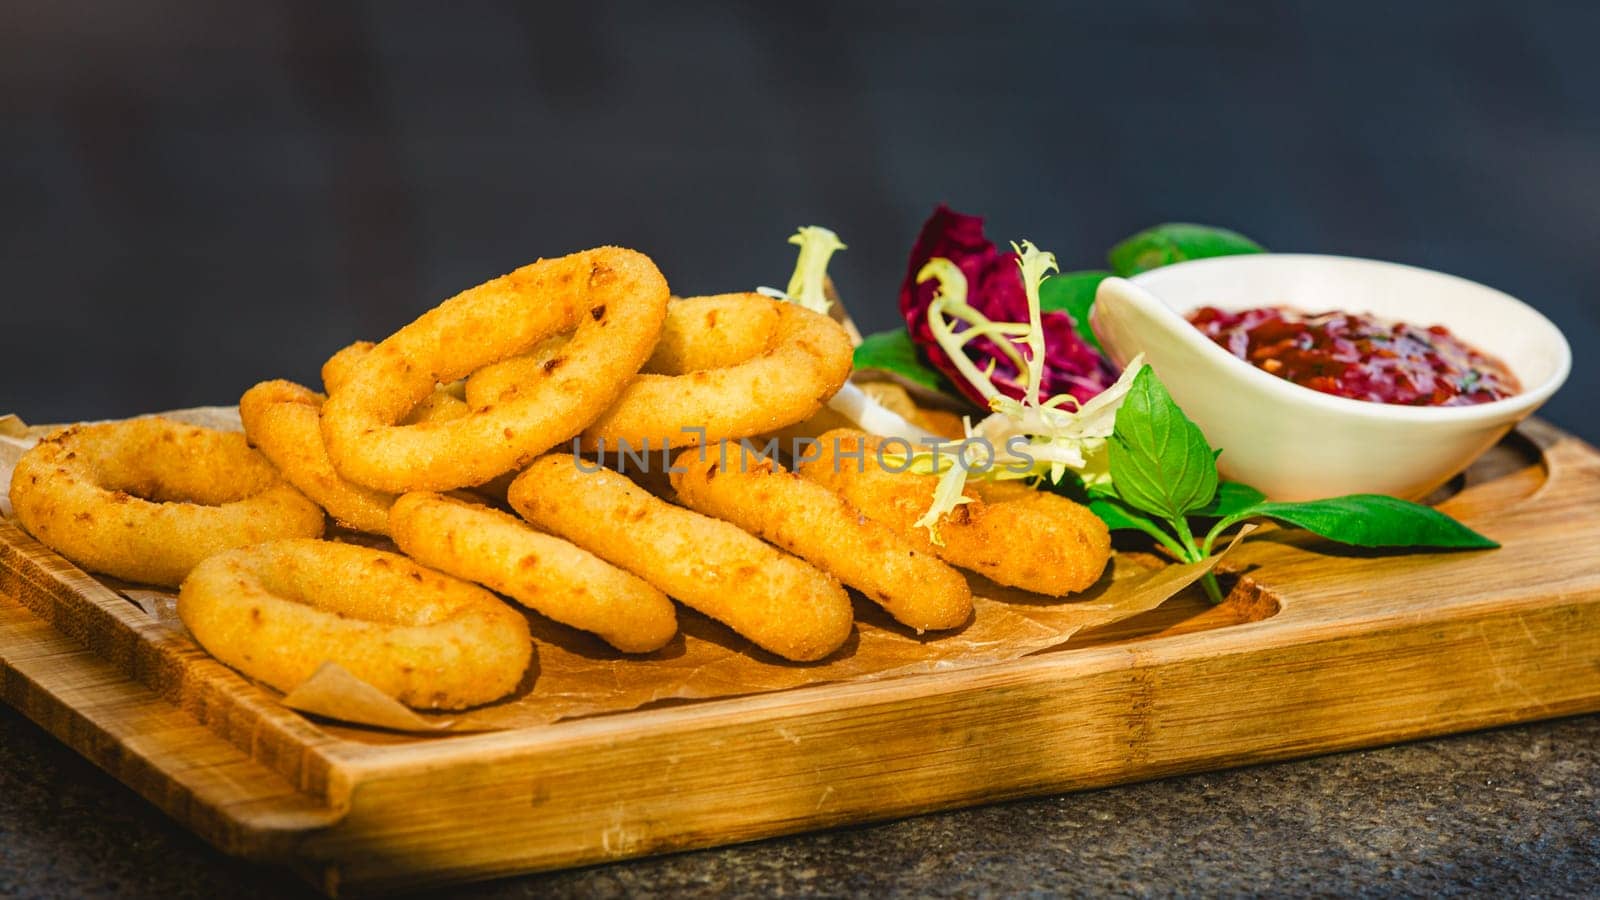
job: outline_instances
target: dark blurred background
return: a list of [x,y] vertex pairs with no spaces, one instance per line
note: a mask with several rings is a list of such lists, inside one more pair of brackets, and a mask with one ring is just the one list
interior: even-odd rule
[[851,310],[868,330],[895,324],[894,294],[917,226],[938,201],[988,217],[992,238],[1030,237],[1072,268],[1097,265],[1115,239],[1164,219],[1229,225],[1276,249],[1377,256],[1455,272],[1520,296],[1558,321],[1577,351],[1573,377],[1544,414],[1595,441],[1600,422],[1586,405],[1600,381],[1600,99],[1600,3],[1329,2],[1042,4],[788,2],[781,4],[466,4],[289,2],[234,5],[147,0],[139,3],[7,3],[0,32],[0,201],[5,212],[0,254],[0,409],[45,422],[232,401],[254,381],[281,376],[314,383],[320,361],[353,338],[378,338],[451,293],[531,260],[606,242],[634,246],[654,256],[680,294],[784,285],[794,256],[785,239],[799,223],[829,224],[851,245],[832,269]]

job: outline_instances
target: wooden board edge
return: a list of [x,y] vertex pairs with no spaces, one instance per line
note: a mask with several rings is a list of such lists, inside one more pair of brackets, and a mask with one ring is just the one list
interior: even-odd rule
[[310,795],[323,797],[330,805],[342,804],[346,785],[338,769],[338,748],[344,743],[252,687],[248,681],[195,646],[158,629],[137,607],[54,553],[10,521],[0,517],[0,597],[8,597],[81,648],[88,651],[253,758],[282,775]]
[[286,862],[304,834],[333,825],[346,812],[322,805],[157,695],[93,653],[65,637],[8,596],[0,595],[0,697],[48,732],[224,853],[255,861]]
[[337,825],[307,838],[298,865],[327,890],[353,893],[414,888],[698,848],[957,807],[1360,748],[1600,709],[1600,591],[1549,604],[1527,605],[1439,622],[1397,622],[1369,633],[1308,635],[1306,642],[1186,658],[1123,647],[1122,662],[1069,679],[1050,666],[1024,667],[976,686],[936,695],[909,692],[876,702],[821,711],[811,704],[769,704],[759,714],[696,722],[634,735],[596,735],[584,746],[534,746],[453,767],[421,766],[364,774],[353,787],[351,813]]

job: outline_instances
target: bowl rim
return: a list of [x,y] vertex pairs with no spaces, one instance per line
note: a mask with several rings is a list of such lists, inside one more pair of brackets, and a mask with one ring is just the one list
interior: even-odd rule
[[[1189,328],[1206,354],[1232,368],[1227,370],[1246,378],[1285,401],[1318,408],[1332,413],[1378,420],[1449,423],[1496,422],[1519,418],[1538,408],[1565,383],[1571,372],[1571,347],[1558,326],[1540,311],[1511,294],[1464,277],[1405,263],[1336,254],[1290,253],[1252,253],[1188,260],[1153,269],[1122,279],[1156,300],[1159,305]],[[1361,400],[1324,393],[1275,376],[1232,354],[1194,329],[1182,312],[1170,305],[1160,292],[1146,285],[1150,281],[1161,281],[1200,268],[1248,267],[1269,261],[1278,262],[1313,261],[1364,266],[1377,269],[1406,270],[1491,293],[1499,301],[1516,306],[1544,325],[1551,340],[1550,349],[1557,353],[1556,366],[1545,380],[1510,397],[1466,406],[1416,406]]]

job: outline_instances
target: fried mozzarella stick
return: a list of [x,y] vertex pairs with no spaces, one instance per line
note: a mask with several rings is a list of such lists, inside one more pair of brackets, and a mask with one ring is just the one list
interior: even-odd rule
[[728,444],[710,448],[690,448],[676,457],[670,479],[681,501],[693,509],[731,523],[814,564],[873,599],[900,622],[919,631],[955,628],[965,623],[972,613],[972,595],[965,578],[934,556],[918,550],[886,526],[862,514],[834,491],[787,471],[771,459],[734,450],[721,454]]
[[641,653],[657,650],[677,633],[676,611],[670,599],[648,583],[563,539],[539,532],[507,513],[430,492],[412,492],[398,498],[389,513],[390,535],[401,549],[418,562],[457,577],[483,585],[561,623],[593,633],[623,652]]
[[881,521],[925,553],[932,553],[954,565],[977,572],[995,582],[1055,597],[1086,589],[1099,578],[1110,556],[1110,536],[1105,524],[1088,509],[1063,497],[1025,488],[973,487],[971,481],[963,494],[971,501],[958,506],[937,524],[943,546],[934,544],[926,529],[915,524],[931,506],[938,476],[890,471],[881,464],[878,439],[857,431],[842,429],[826,432],[819,439],[819,455],[800,466],[801,475],[834,490],[872,519]]
[[539,458],[512,483],[508,498],[511,506],[540,529],[550,531],[643,578],[672,597],[720,621],[767,650],[793,661],[813,661],[829,655],[847,639],[854,621],[850,597],[833,577],[767,544],[734,525],[681,508],[653,496],[622,475],[563,453],[551,453]]

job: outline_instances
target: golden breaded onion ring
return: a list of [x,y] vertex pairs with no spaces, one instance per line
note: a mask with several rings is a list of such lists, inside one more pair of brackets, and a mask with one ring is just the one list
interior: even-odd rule
[[[836,321],[804,308],[752,293],[669,303],[668,314],[680,317],[671,330],[693,334],[713,298],[725,324],[732,317],[748,317],[736,329],[747,335],[762,328],[761,322],[776,318],[769,343],[761,353],[729,365],[663,374],[641,373],[631,381],[616,402],[582,431],[582,450],[616,449],[623,440],[638,449],[646,439],[652,448],[688,446],[705,441],[740,438],[767,433],[810,417],[835,393],[849,376],[853,351],[848,335]],[[467,381],[467,402],[474,409],[494,404],[540,380],[540,366],[534,358],[514,358],[473,374]],[[732,346],[749,347],[748,340],[725,341],[719,338],[704,355],[691,349],[693,340],[668,356],[677,366],[725,360]]]
[[1086,507],[1060,496],[1019,486],[992,487],[972,479],[964,492],[971,502],[959,505],[938,523],[943,545],[933,545],[925,529],[915,524],[931,505],[938,476],[891,471],[879,465],[879,439],[857,431],[839,428],[818,437],[818,456],[800,464],[800,474],[837,492],[866,515],[884,523],[917,548],[957,566],[975,571],[995,582],[1050,596],[1060,596],[1087,589],[1101,576],[1111,552],[1107,526]]
[[[357,362],[323,407],[322,427],[329,454],[342,477],[382,491],[443,490],[479,484],[526,464],[537,454],[573,436],[611,404],[650,355],[661,326],[669,293],[666,282],[649,258],[629,249],[606,247],[535,263],[452,297],[387,338]],[[460,418],[402,426],[398,423],[442,384],[525,351],[542,339],[573,330],[567,352],[546,362],[547,378],[503,394],[495,402]]]
[[256,384],[241,397],[238,409],[247,439],[276,466],[283,477],[347,528],[380,535],[388,533],[389,511],[396,495],[356,485],[339,476],[328,456],[319,425],[324,396],[285,379]]
[[[432,421],[444,421],[465,416],[469,411],[465,400],[464,379],[440,386],[402,419],[399,424],[408,425]],[[336,386],[346,382],[358,361],[366,356],[375,345],[369,341],[357,341],[339,350],[325,362],[321,370],[321,375],[325,392],[330,395],[336,390]]]
[[669,475],[680,501],[692,509],[729,522],[808,561],[877,602],[897,620],[917,631],[955,628],[969,620],[974,605],[967,579],[933,555],[920,552],[886,526],[868,518],[828,488],[787,471],[770,458],[744,453],[740,447],[722,444],[685,450],[678,455]]
[[[461,379],[439,387],[400,421],[401,425],[448,421],[466,416],[470,411],[465,401],[465,380]],[[322,374],[325,390],[331,393],[336,385],[344,383],[357,361],[366,355],[376,344],[359,340],[341,349],[323,365]],[[482,495],[503,503],[506,490],[516,471],[509,471],[471,489]],[[566,336],[560,341],[564,346]]]
[[566,625],[594,633],[623,652],[644,653],[663,647],[677,632],[676,609],[666,595],[634,575],[561,538],[536,531],[526,523],[501,511],[428,492],[402,494],[390,511],[391,533],[398,547],[420,563],[489,588]]
[[759,356],[769,349],[780,322],[776,304],[755,302],[751,293],[732,293],[676,299],[669,303],[661,334],[652,355],[640,371],[653,374],[680,375],[696,371],[734,366]]
[[644,579],[674,598],[718,620],[765,649],[790,660],[819,660],[836,650],[850,635],[854,614],[848,595],[833,577],[765,543],[736,526],[673,505],[648,493],[617,472],[593,467],[566,453],[551,453],[537,460],[512,483],[508,498],[513,508],[538,527],[559,535]]
[[314,540],[283,540],[211,555],[183,581],[177,604],[179,616],[202,646],[224,663],[285,693],[307,680],[323,662],[333,662],[402,704],[424,709],[457,709],[486,703],[507,695],[518,686],[533,654],[527,619],[483,588],[422,567],[401,555],[354,545]]
[[16,519],[38,540],[85,569],[137,582],[175,587],[202,559],[228,549],[279,538],[320,536],[325,524],[323,511],[283,479],[268,460],[248,446],[244,434],[212,430],[155,417],[75,427],[53,433],[23,455],[13,471],[9,493]]

